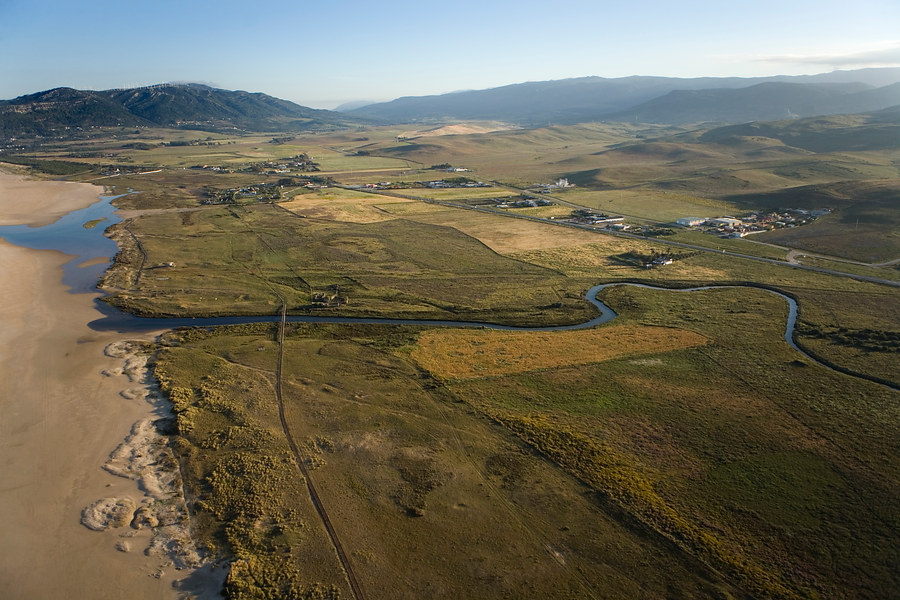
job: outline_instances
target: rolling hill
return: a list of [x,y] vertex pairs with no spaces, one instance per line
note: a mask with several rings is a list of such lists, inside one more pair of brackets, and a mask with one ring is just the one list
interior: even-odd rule
[[815,152],[868,151],[891,149],[900,149],[900,105],[880,111],[866,114],[844,115],[738,124],[714,128],[700,135],[699,141],[727,144],[753,137],[761,137],[775,139],[789,146]]

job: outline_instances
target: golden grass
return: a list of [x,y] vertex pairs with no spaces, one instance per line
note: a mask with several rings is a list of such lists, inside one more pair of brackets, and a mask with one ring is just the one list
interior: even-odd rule
[[707,338],[694,332],[671,328],[648,326],[624,325],[611,327],[557,332],[503,331],[491,330],[431,330],[423,333],[411,355],[422,367],[443,378],[468,379],[513,374],[541,369],[597,363],[627,356],[638,356],[703,345],[707,344]]
[[376,206],[381,198],[367,194],[346,191],[335,188],[314,193],[295,196],[291,201],[280,203],[281,207],[302,216],[319,219],[341,222],[360,223],[369,223],[389,220],[397,217]]
[[449,226],[479,240],[496,252],[503,254],[549,248],[566,248],[588,244],[595,244],[609,237],[587,231],[544,224],[537,222],[517,219],[482,213],[444,209],[417,216],[416,220],[429,223]]

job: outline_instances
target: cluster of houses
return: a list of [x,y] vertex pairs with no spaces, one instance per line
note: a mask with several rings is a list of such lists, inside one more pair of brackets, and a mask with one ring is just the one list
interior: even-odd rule
[[757,233],[774,229],[795,227],[809,223],[819,217],[831,213],[830,209],[807,210],[803,209],[785,209],[768,213],[753,213],[740,219],[728,216],[711,218],[701,217],[684,217],[676,219],[676,224],[684,227],[699,228],[705,231],[722,235],[726,237],[742,237],[749,234]]
[[[474,181],[464,177],[453,178],[429,181],[418,181],[413,183],[405,182],[394,182],[386,181],[361,185],[352,185],[347,187],[374,190],[409,189],[415,187],[434,189],[473,188],[486,188],[492,185],[478,181]],[[451,167],[450,171],[460,171]]]
[[460,167],[455,167],[448,163],[443,163],[441,164],[431,165],[429,168],[432,170],[440,170],[442,171],[459,173],[468,172],[469,170],[468,168]]
[[244,187],[221,190],[210,188],[205,189],[206,197],[201,200],[201,204],[217,204],[234,203],[244,201],[259,201],[278,200],[282,199],[283,186],[275,183],[261,183]]
[[220,166],[212,165],[197,165],[190,167],[192,169],[209,171],[219,173],[234,173],[234,170],[229,168]]
[[460,188],[482,188],[491,187],[489,184],[478,181],[473,181],[465,178],[449,179],[445,179],[432,181],[427,181],[415,182],[419,186],[431,189]]
[[250,170],[256,172],[264,172],[268,174],[285,174],[295,172],[319,172],[319,165],[312,160],[307,154],[302,153],[289,158],[277,161],[267,161],[252,165],[244,170]]
[[[311,160],[309,156],[305,154],[299,154],[288,159],[284,159],[279,161],[267,161],[259,163],[255,163],[244,167],[240,170],[244,172],[250,172],[270,175],[283,174],[289,174],[293,172],[315,172],[319,171],[319,165]],[[191,169],[208,171],[218,173],[234,173],[235,169],[228,167],[203,164],[190,167]]]

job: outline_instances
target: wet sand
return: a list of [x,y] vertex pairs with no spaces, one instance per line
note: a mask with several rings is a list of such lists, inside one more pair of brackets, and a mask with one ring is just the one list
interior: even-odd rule
[[[168,557],[143,553],[152,540],[150,530],[126,526],[95,531],[81,524],[82,511],[103,498],[130,498],[139,506],[146,496],[136,480],[106,472],[102,467],[140,419],[154,418],[159,410],[144,399],[139,383],[122,374],[124,359],[103,353],[108,346],[123,339],[120,334],[92,332],[86,324],[97,317],[93,294],[69,294],[61,282],[61,267],[69,258],[58,252],[23,249],[0,241],[0,432],[0,587],[3,597],[11,600],[62,597],[78,599],[156,599],[180,597],[175,581],[189,577],[181,589],[196,587],[202,597],[210,597],[209,572],[176,571]],[[92,204],[103,190],[95,185],[31,181],[0,172],[0,224],[44,224],[71,210]]]
[[21,174],[13,167],[0,163],[0,225],[28,224],[34,226],[43,226],[74,210],[86,207],[97,201],[98,197],[103,191],[102,187],[86,183],[81,183],[30,179]]

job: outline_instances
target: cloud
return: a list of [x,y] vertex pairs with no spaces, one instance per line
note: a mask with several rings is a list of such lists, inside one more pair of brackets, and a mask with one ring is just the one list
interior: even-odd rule
[[757,58],[757,62],[765,62],[786,64],[819,65],[826,65],[834,68],[849,67],[857,68],[872,67],[895,67],[900,66],[900,41],[894,41],[881,44],[877,47],[860,51],[836,53],[810,54],[790,54],[766,56]]

